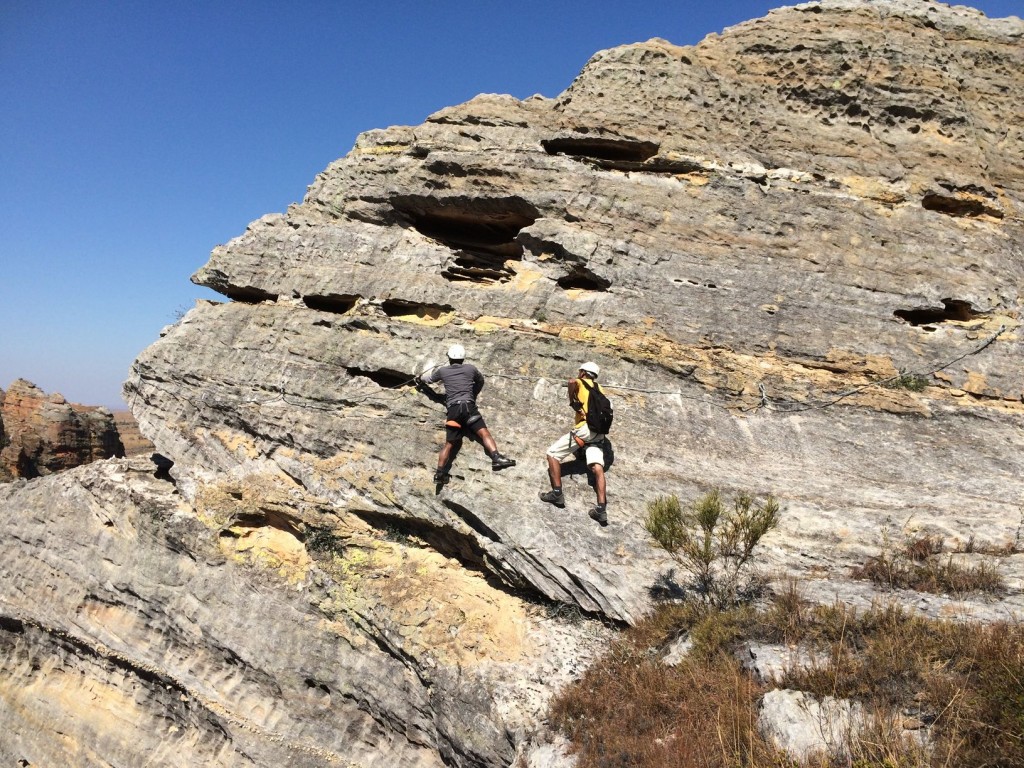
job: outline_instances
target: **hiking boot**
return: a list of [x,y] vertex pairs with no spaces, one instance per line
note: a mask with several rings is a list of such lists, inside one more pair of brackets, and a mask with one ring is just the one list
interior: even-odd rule
[[555,505],[556,507],[563,508],[565,507],[565,501],[561,489],[552,489],[552,490],[539,494],[539,498],[543,501]]
[[597,505],[588,512],[589,516],[603,527],[608,525],[606,509],[604,505]]
[[492,471],[499,471],[506,468],[511,467],[516,465],[516,460],[508,458],[497,452],[492,454]]
[[434,475],[434,483],[439,486],[447,484],[450,480],[450,475],[446,472],[441,470],[437,470]]

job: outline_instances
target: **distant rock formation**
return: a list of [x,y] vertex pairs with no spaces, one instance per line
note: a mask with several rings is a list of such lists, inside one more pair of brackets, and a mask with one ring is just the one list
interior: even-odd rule
[[[820,600],[868,604],[877,593],[848,574],[903,523],[984,552],[1003,551],[1018,529],[1024,480],[1022,296],[1024,280],[1024,22],[918,0],[823,0],[773,12],[684,48],[658,40],[599,52],[555,99],[485,95],[432,115],[420,126],[371,131],[313,181],[302,204],[259,220],[214,253],[194,278],[230,300],[199,303],[136,360],[124,391],[144,435],[172,462],[176,485],[159,481],[148,462],[110,460],[0,491],[0,537],[9,542],[0,569],[0,700],[0,762],[103,764],[223,765],[506,766],[547,754],[542,716],[549,697],[606,646],[612,625],[631,622],[686,585],[641,525],[648,502],[670,492],[692,500],[711,487],[778,496],[783,522],[762,544],[772,576],[797,578]],[[616,408],[607,529],[586,517],[593,496],[583,466],[566,468],[566,510],[543,505],[545,447],[569,426],[564,382],[584,360],[597,361]],[[439,363],[453,341],[489,376],[479,404],[500,445],[520,466],[495,475],[476,445],[466,447],[440,493],[431,480],[443,426],[441,410],[410,386],[412,374]],[[1024,611],[1024,555],[998,560],[1011,591],[1003,600],[965,604],[941,595],[929,598],[930,612],[983,618]]]
[[136,421],[131,412],[126,410],[118,410],[113,412],[113,417],[121,441],[124,448],[124,455],[129,457],[138,456],[150,456],[155,449],[152,443],[141,434]]
[[112,413],[106,408],[68,403],[60,394],[48,395],[27,380],[17,379],[6,392],[0,389],[0,482],[17,478],[33,478],[65,470],[100,459],[124,455],[124,450]]

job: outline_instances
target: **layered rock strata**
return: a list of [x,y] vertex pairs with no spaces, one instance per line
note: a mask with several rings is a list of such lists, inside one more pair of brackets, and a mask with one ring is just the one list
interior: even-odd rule
[[8,481],[14,478],[31,478],[54,473],[101,459],[124,455],[124,449],[112,414],[107,408],[68,403],[60,394],[48,395],[30,382],[20,379],[13,382],[6,392],[0,391],[0,481]]
[[[779,497],[783,524],[762,545],[773,576],[796,575],[819,600],[870,601],[877,594],[847,575],[889,537],[924,531],[999,568],[1010,590],[1000,601],[907,596],[932,613],[983,618],[1012,615],[1024,608],[1019,498],[1024,490],[1021,311],[1024,186],[1024,22],[923,1],[830,0],[783,9],[683,48],[658,40],[600,52],[557,99],[486,95],[432,115],[421,126],[372,131],[315,179],[302,203],[258,221],[214,254],[193,279],[226,295],[226,303],[201,302],[137,359],[124,392],[145,436],[172,461],[175,487],[152,478],[152,467],[114,462],[6,490],[0,509],[38,509],[54,493],[63,505],[39,514],[36,535],[19,535],[15,561],[45,561],[48,571],[8,589],[0,604],[18,683],[3,694],[19,748],[44,749],[25,724],[61,717],[60,732],[88,742],[71,705],[16,697],[53,679],[41,669],[89,667],[83,685],[106,686],[125,670],[156,684],[124,719],[169,718],[161,755],[196,753],[213,764],[268,764],[287,758],[379,765],[505,765],[551,752],[534,741],[546,697],[602,646],[602,628],[578,615],[632,623],[660,596],[687,588],[685,577],[642,528],[647,503],[670,492],[690,500],[712,487]],[[610,525],[601,529],[585,515],[593,494],[584,467],[567,466],[565,510],[543,505],[545,447],[570,426],[564,384],[584,360],[596,361],[617,410],[608,475]],[[442,490],[431,483],[444,412],[410,384],[412,375],[438,363],[456,341],[489,378],[479,404],[503,452],[520,465],[495,475],[477,446],[467,445]],[[59,547],[105,483],[113,494],[69,565],[36,554]],[[55,584],[56,606],[39,605],[39,584]],[[73,564],[105,553],[97,576]],[[195,707],[175,710],[158,687]]]
[[[238,238],[216,250],[193,279],[232,298],[226,305],[203,303],[140,357],[125,390],[144,429],[176,463],[187,493],[225,472],[281,467],[309,490],[367,520],[434,526],[473,540],[478,564],[508,585],[626,622],[643,612],[665,566],[639,524],[647,501],[673,491],[689,497],[708,486],[776,493],[791,507],[779,565],[794,567],[807,549],[860,550],[867,541],[835,525],[835,513],[876,528],[893,513],[959,536],[958,524],[995,541],[1011,533],[1018,493],[1022,376],[1020,367],[1021,201],[1021,23],[929,3],[839,2],[783,9],[685,49],[657,40],[598,53],[557,99],[486,96],[432,115],[424,125],[364,133],[352,152],[317,177],[302,204],[255,222]],[[591,495],[578,474],[571,482],[572,512],[555,512],[535,500],[545,483],[542,451],[568,424],[562,384],[588,358],[599,362],[618,401],[609,531],[593,531],[581,513]],[[476,455],[461,459],[458,481],[438,497],[430,481],[440,411],[407,385],[412,373],[439,362],[450,341],[460,341],[491,379],[481,403],[502,446],[523,460],[518,470],[493,478]],[[922,393],[876,386],[904,371],[921,372],[929,385]]]

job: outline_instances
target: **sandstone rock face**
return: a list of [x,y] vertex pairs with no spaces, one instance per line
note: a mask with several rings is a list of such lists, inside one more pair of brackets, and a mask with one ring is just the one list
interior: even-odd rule
[[48,395],[29,382],[21,379],[15,381],[5,393],[0,389],[0,482],[20,477],[31,478],[49,474],[101,459],[124,455],[124,450],[111,412],[105,408],[70,404],[59,394]]
[[[139,358],[125,391],[145,433],[174,461],[187,495],[225,472],[260,472],[268,464],[285,470],[311,492],[368,520],[430,526],[472,538],[478,563],[506,584],[627,622],[644,611],[667,568],[640,525],[646,501],[670,491],[690,496],[709,486],[777,493],[790,507],[776,563],[785,569],[803,566],[802,551],[862,554],[888,516],[997,543],[1015,531],[1021,471],[1021,204],[1022,23],[932,4],[839,2],[786,8],[685,49],[657,40],[598,53],[557,100],[484,96],[433,115],[421,126],[370,132],[315,180],[302,204],[254,222],[242,236],[216,250],[194,279],[234,300],[200,305]],[[597,532],[583,515],[592,496],[581,473],[569,478],[570,510],[554,511],[535,500],[544,485],[543,450],[568,425],[562,385],[582,361],[597,360],[618,400],[616,462],[609,475],[612,527]],[[472,450],[457,463],[457,481],[438,496],[429,480],[440,438],[438,407],[406,386],[412,373],[439,362],[453,340],[491,377],[480,403],[502,446],[521,466],[496,478]],[[929,386],[921,393],[872,385],[906,370],[923,373]]]
[[5,589],[0,604],[0,763],[33,765],[418,766],[509,764],[546,703],[545,687],[579,672],[578,660],[591,656],[601,631],[555,622],[430,549],[391,542],[351,515],[337,521],[329,537],[303,536],[300,516],[324,522],[338,516],[300,495],[288,477],[206,489],[195,507],[185,502],[170,483],[155,479],[148,461],[110,460],[31,482],[0,486],[0,534],[6,543],[0,574]]
[[[710,488],[775,494],[783,504],[782,526],[762,544],[774,576],[797,575],[820,600],[870,601],[876,593],[847,575],[889,536],[922,530],[996,560],[1011,590],[998,602],[904,595],[932,613],[987,618],[1024,610],[1019,504],[1024,490],[1021,311],[1024,186],[1024,23],[937,4],[902,0],[829,0],[780,10],[682,49],[659,39],[597,53],[564,93],[553,99],[486,95],[434,114],[421,126],[372,131],[313,181],[302,204],[254,222],[193,277],[230,300],[200,303],[137,359],[124,392],[143,433],[173,464],[174,487],[140,464],[107,462],[2,491],[3,520],[31,511],[35,533],[18,532],[0,603],[11,685],[1,692],[13,736],[6,757],[46,762],[49,739],[30,724],[53,721],[93,765],[106,753],[132,758],[144,728],[121,738],[75,707],[84,688],[104,691],[107,718],[142,723],[161,716],[160,760],[224,765],[346,761],[364,765],[559,765],[565,755],[537,731],[547,697],[603,646],[602,629],[579,612],[614,622],[636,621],[659,595],[686,588],[685,577],[642,527],[648,501],[672,492],[690,500]],[[544,506],[545,447],[570,426],[564,382],[586,360],[596,361],[616,409],[607,529],[586,517],[593,495],[583,466],[566,467],[567,509]],[[443,410],[411,385],[412,374],[442,362],[447,345],[458,342],[488,378],[479,404],[501,449],[520,464],[497,475],[475,444],[462,449],[449,484],[438,491],[431,478],[443,436]],[[19,693],[46,690],[53,669],[75,669],[82,687],[63,699]],[[146,692],[126,697],[120,679]]]

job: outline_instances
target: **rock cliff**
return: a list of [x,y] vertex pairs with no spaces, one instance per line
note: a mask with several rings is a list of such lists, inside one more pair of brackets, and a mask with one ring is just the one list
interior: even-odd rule
[[14,382],[5,393],[0,389],[0,481],[8,481],[14,478],[32,478],[57,472],[101,459],[124,455],[124,449],[112,414],[107,408],[70,404],[59,394],[48,395],[27,380],[19,379]]
[[[313,181],[302,203],[252,223],[192,277],[229,300],[200,303],[137,359],[124,392],[142,431],[173,464],[174,487],[137,462],[108,462],[0,491],[14,556],[4,564],[0,640],[8,649],[0,694],[8,735],[0,757],[45,762],[66,748],[87,765],[156,753],[163,764],[509,765],[520,755],[539,766],[538,727],[548,695],[604,645],[610,623],[634,621],[681,579],[642,528],[647,501],[672,492],[689,499],[711,487],[775,494],[783,504],[782,526],[763,544],[772,575],[800,577],[820,599],[871,600],[872,591],[847,576],[894,529],[919,529],[993,553],[1020,534],[1024,465],[1021,300],[1024,181],[1024,23],[931,2],[828,0],[779,10],[684,48],[659,40],[604,51],[555,99],[484,95],[432,115],[420,126],[371,131]],[[584,360],[596,361],[616,408],[607,529],[585,516],[593,495],[582,466],[568,466],[564,511],[543,505],[545,447],[570,426],[564,384]],[[477,446],[467,445],[440,492],[430,479],[443,437],[441,407],[411,386],[412,375],[440,362],[455,341],[488,378],[479,404],[502,450],[520,464],[495,475]],[[985,618],[1023,609],[1024,555],[996,563],[1012,588],[1003,601],[966,603],[940,596],[921,604],[926,610]]]

